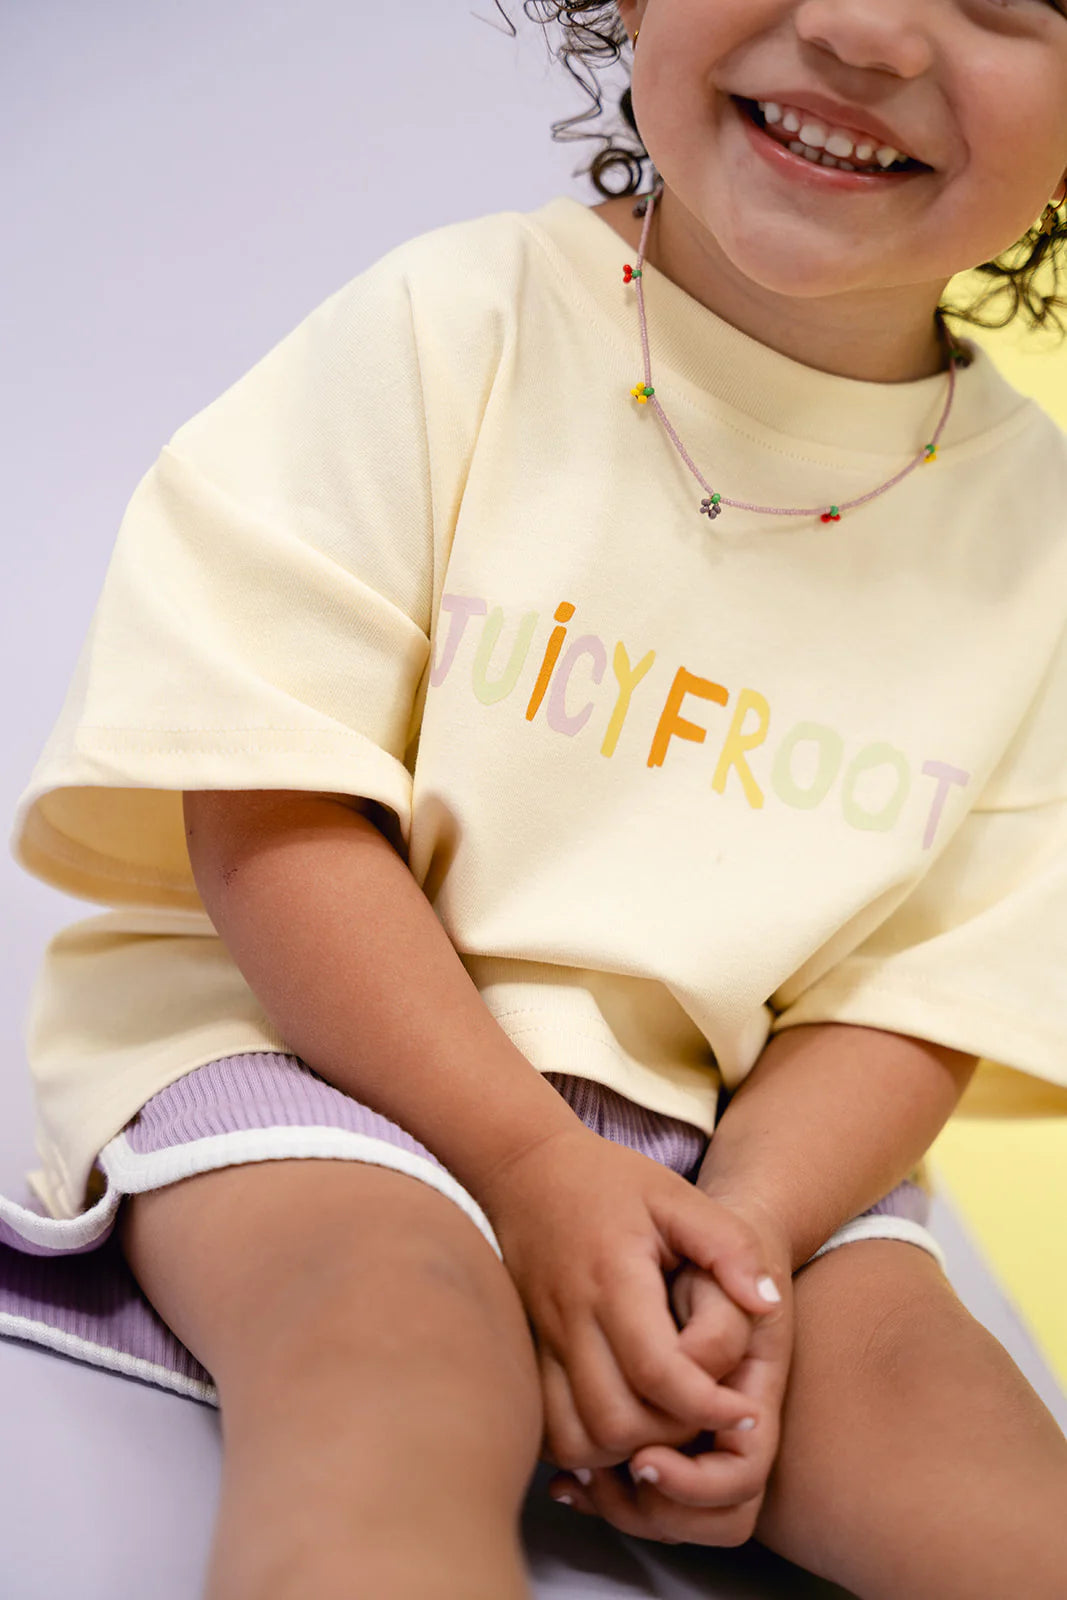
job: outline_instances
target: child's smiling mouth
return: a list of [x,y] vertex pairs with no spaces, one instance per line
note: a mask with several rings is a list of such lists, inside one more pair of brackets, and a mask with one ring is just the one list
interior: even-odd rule
[[730,96],[753,143],[778,166],[808,169],[809,176],[836,180],[836,186],[861,187],[879,186],[933,171],[930,166],[872,138],[853,135],[823,119],[782,103],[762,102]]

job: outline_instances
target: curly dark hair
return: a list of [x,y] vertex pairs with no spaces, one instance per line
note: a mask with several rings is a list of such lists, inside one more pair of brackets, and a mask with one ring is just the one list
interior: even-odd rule
[[[637,128],[628,85],[620,99],[621,124],[609,131],[580,131],[580,125],[600,116],[604,109],[597,69],[615,66],[629,41],[613,0],[523,0],[522,13],[548,31],[550,25],[559,23],[563,40],[555,54],[592,102],[592,108],[552,124],[552,138],[559,142],[590,139],[601,140],[601,149],[575,175],[588,174],[598,193],[606,199],[639,194],[649,157]],[[1019,317],[1029,329],[1055,328],[1063,341],[1067,331],[1058,313],[1067,309],[1067,299],[1060,295],[1067,237],[1067,208],[1058,207],[1051,233],[1044,233],[1037,223],[1019,241],[995,259],[972,269],[980,276],[991,280],[968,305],[942,304],[941,314],[987,329],[1003,329]],[[625,181],[615,189],[607,185],[604,176],[614,168],[624,169]],[[500,0],[493,0],[514,38],[517,32]]]

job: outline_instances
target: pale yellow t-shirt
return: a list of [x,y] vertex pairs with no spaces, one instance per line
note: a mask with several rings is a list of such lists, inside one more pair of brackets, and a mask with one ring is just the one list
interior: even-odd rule
[[[440,227],[395,248],[325,301],[249,372],[177,431],[133,492],[62,712],[17,807],[11,850],[43,882],[111,909],[63,930],[47,947],[26,1026],[43,1164],[30,1180],[56,1217],[78,1212],[94,1155],[148,1097],[199,1064],[234,1051],[285,1048],[203,911],[184,846],[183,788],[286,788],[367,796],[388,808],[395,838],[495,1018],[536,1069],[576,1072],[711,1133],[720,1083],[736,1088],[776,1029],[827,1019],[914,1034],[983,1057],[963,1110],[1067,1109],[1067,438],[979,352],[965,371],[938,459],[838,523],[727,511],[714,523],[699,513],[703,491],[633,387],[644,378],[635,290],[621,270],[634,253],[594,210],[561,196],[528,213],[508,211]],[[874,488],[923,448],[943,407],[947,378],[880,386],[809,370],[737,331],[649,266],[644,281],[656,393],[701,472],[728,497],[782,505],[834,504]]]

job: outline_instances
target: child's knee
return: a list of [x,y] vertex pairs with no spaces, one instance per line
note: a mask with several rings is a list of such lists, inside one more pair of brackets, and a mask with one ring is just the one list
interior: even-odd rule
[[215,1379],[224,1407],[228,1394],[261,1381],[296,1383],[334,1371],[339,1384],[363,1380],[447,1383],[515,1416],[516,1426],[540,1437],[540,1386],[532,1337],[515,1285],[484,1237],[454,1201],[408,1174],[369,1163],[311,1159],[262,1162],[217,1169],[124,1201],[119,1222],[121,1242],[131,1269],[161,1316]]

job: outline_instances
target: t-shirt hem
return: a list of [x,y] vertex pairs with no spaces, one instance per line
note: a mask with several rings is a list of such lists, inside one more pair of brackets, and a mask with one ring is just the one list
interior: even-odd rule
[[1062,1030],[1035,1027],[1032,1019],[988,1002],[982,997],[948,990],[916,974],[900,984],[865,981],[854,963],[850,974],[818,983],[777,1015],[771,1025],[771,1035],[802,1023],[835,1022],[873,1027],[925,1039],[978,1056],[980,1065],[1008,1068],[1021,1079],[1016,1086],[1002,1080],[991,1102],[965,1092],[957,1110],[963,1114],[1012,1116],[1022,1111],[1024,1100],[1035,1098],[1035,1089],[1026,1088],[1026,1078],[1063,1093],[1062,1113],[1067,1115],[1067,1038]]

